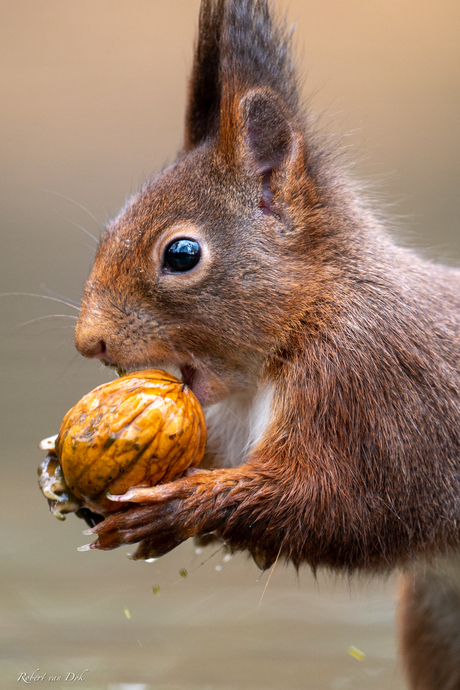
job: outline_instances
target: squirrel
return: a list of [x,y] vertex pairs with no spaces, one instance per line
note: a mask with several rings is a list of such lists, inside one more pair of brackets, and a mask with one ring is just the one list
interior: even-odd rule
[[[213,534],[234,550],[248,550],[263,569],[280,558],[299,565],[324,566],[349,573],[383,571],[454,550],[460,543],[460,271],[425,260],[411,250],[398,246],[312,126],[301,104],[290,32],[285,23],[273,21],[267,0],[201,0],[198,35],[189,85],[183,149],[173,164],[148,181],[104,231],[85,290],[74,341],[81,354],[125,371],[156,366],[178,369],[205,409],[210,438],[202,467],[173,482],[151,488],[132,488],[122,498],[133,506],[102,521],[91,530],[98,538],[89,547],[110,550],[125,543],[140,543],[134,558],[159,557],[190,537]],[[417,596],[409,583],[405,596],[407,612]]]

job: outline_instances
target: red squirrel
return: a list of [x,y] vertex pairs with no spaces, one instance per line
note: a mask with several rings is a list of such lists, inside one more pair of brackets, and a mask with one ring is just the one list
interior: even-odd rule
[[[147,489],[131,489],[124,497],[133,507],[102,521],[91,530],[98,538],[89,547],[105,549],[140,542],[135,558],[159,557],[190,537],[214,534],[234,550],[248,550],[263,568],[278,559],[347,571],[381,571],[458,548],[460,516],[460,272],[425,260],[396,244],[314,130],[300,103],[298,83],[287,27],[272,20],[267,0],[202,0],[194,61],[189,84],[183,149],[175,162],[146,183],[105,230],[85,290],[75,336],[76,347],[86,357],[97,358],[110,367],[132,370],[149,367],[176,368],[204,406],[210,437],[203,466],[182,479]],[[406,593],[407,611],[413,599]]]

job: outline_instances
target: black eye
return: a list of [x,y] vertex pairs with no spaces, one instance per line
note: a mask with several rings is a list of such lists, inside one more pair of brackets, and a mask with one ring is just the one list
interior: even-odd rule
[[165,266],[169,269],[175,272],[182,272],[189,271],[197,265],[200,259],[201,252],[199,244],[196,241],[188,239],[179,239],[171,243],[167,248],[164,257]]

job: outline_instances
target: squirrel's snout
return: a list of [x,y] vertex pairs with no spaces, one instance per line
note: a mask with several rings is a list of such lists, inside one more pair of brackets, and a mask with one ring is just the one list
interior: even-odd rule
[[106,359],[107,352],[107,348],[104,340],[97,340],[97,341],[88,345],[82,353],[85,356],[91,358]]
[[76,329],[75,336],[75,344],[79,352],[84,356],[88,358],[94,358],[102,360],[106,363],[110,360],[107,350],[106,342],[100,338],[82,338]]
[[108,353],[107,342],[103,335],[98,328],[94,328],[85,320],[81,314],[76,327],[74,335],[74,342],[77,349],[82,355],[88,358],[94,358],[102,360],[105,364],[110,364],[110,357]]

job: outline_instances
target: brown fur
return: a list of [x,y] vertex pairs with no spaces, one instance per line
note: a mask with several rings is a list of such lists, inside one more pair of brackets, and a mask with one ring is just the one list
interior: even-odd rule
[[[274,392],[271,415],[263,434],[240,466],[196,473],[165,486],[129,492],[134,507],[97,525],[94,548],[109,549],[124,543],[140,542],[137,558],[161,555],[191,536],[213,532],[234,549],[247,549],[266,568],[278,555],[295,563],[346,569],[388,569],[417,556],[432,556],[459,545],[460,496],[459,415],[460,272],[424,261],[408,249],[398,248],[317,142],[299,108],[296,81],[286,28],[272,25],[265,0],[203,0],[200,29],[189,91],[184,152],[175,163],[149,182],[106,229],[86,288],[74,342],[82,354],[122,368],[140,368],[159,363],[192,366],[197,374],[191,385],[205,406],[265,386]],[[169,241],[182,236],[199,240],[204,254],[197,268],[176,276],[165,271],[161,255]]]

